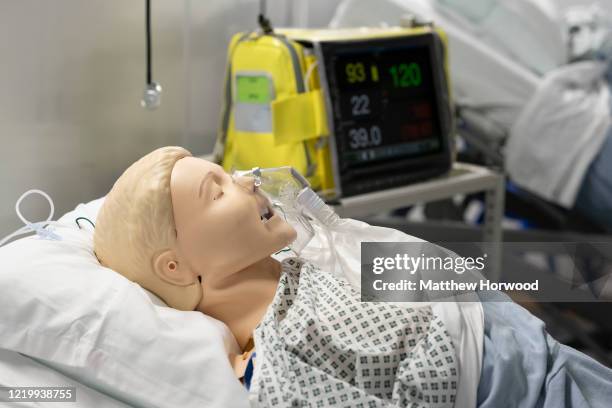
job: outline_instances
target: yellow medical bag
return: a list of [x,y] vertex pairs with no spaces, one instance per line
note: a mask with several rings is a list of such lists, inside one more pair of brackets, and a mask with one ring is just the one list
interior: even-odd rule
[[307,178],[315,188],[321,188],[325,165],[317,165],[328,156],[326,147],[317,148],[317,141],[328,134],[323,113],[321,91],[315,83],[315,77],[311,75],[309,84],[304,82],[304,76],[314,58],[306,56],[302,46],[282,35],[250,33],[235,35],[230,43],[225,90],[225,104],[218,143],[215,151],[217,160],[221,162],[226,170],[247,169],[257,166],[264,168],[291,165]]
[[[398,62],[393,84],[389,73],[374,71],[380,69],[394,69],[386,59],[396,58],[398,44],[405,44],[408,38],[435,37],[437,45],[445,42],[443,34],[431,27],[357,30],[314,30],[282,29],[266,34],[260,32],[240,33],[233,36],[229,45],[223,113],[215,150],[215,158],[228,171],[291,165],[307,178],[314,189],[327,192],[329,196],[348,195],[390,187],[411,181],[416,177],[389,177],[389,172],[399,169],[401,174],[437,174],[450,168],[450,101],[445,68],[444,46],[430,64],[436,71],[429,88],[420,90],[431,106],[414,114],[429,117],[405,123],[394,117],[404,115],[403,111],[389,111],[388,106],[374,107],[388,96],[386,87],[403,99],[406,93],[418,95],[419,89],[410,80],[427,81],[433,74],[416,72],[411,80],[402,69],[415,68]],[[342,44],[359,46],[362,58],[348,63],[341,75],[348,76],[351,87],[342,87],[334,82],[332,68],[326,68],[332,58],[324,54]],[[432,132],[444,133],[434,145],[419,142],[419,134],[428,130]],[[341,118],[341,112],[346,112],[343,97],[350,98],[353,113],[362,117]],[[382,52],[384,57],[377,66],[370,54]],[[430,157],[416,157],[414,152],[427,151]],[[408,161],[421,163],[421,167],[405,167]],[[347,129],[348,124],[355,123],[356,129]],[[343,98],[335,97],[339,88]],[[340,49],[337,54],[341,56],[347,51]]]

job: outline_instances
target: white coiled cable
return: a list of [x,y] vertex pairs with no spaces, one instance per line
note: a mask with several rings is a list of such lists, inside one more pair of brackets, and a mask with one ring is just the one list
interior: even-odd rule
[[[54,233],[51,229],[44,228],[53,223],[52,219],[54,214],[54,204],[50,196],[43,191],[35,189],[27,191],[19,197],[16,203],[15,208],[18,217],[25,225],[21,228],[11,234],[0,240],[0,247],[15,237],[29,233],[34,231],[41,239],[56,240],[61,240],[60,236]],[[50,207],[50,211],[49,215],[45,221],[42,221],[33,223],[26,219],[21,212],[20,207],[23,200],[28,196],[34,194],[42,195],[49,203]]]

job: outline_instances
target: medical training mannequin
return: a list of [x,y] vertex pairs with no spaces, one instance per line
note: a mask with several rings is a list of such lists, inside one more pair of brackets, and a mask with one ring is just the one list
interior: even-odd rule
[[423,407],[450,408],[457,394],[458,358],[444,322],[429,306],[414,309],[378,302],[361,302],[359,292],[344,279],[338,278],[302,258],[289,257],[280,262],[271,257],[296,239],[296,231],[280,215],[273,212],[250,178],[232,178],[218,165],[193,157],[183,148],[165,147],[150,153],[129,167],[111,189],[98,215],[94,235],[94,250],[100,262],[157,295],[171,307],[183,310],[198,310],[225,323],[237,340],[242,353],[228,356],[236,374],[248,390],[248,398],[259,406],[330,405],[332,400],[365,406],[410,406],[411,401],[420,401]]
[[295,230],[280,217],[272,212],[265,198],[256,192],[253,179],[247,178],[232,179],[219,165],[194,157],[186,150],[178,147],[165,147],[148,154],[129,167],[117,181],[107,196],[98,216],[94,238],[94,250],[100,262],[157,295],[171,307],[182,310],[198,310],[225,323],[233,333],[240,347],[244,350],[274,295],[280,275],[280,263],[269,256],[295,239]]

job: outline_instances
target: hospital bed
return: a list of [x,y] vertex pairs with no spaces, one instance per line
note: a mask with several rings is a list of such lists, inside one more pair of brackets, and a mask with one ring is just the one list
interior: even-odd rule
[[[76,407],[249,407],[246,389],[237,381],[227,355],[239,352],[236,340],[224,324],[199,312],[186,312],[168,308],[155,296],[119,274],[100,265],[93,252],[92,231],[88,223],[78,223],[85,218],[95,224],[97,213],[102,203],[102,199],[81,205],[58,220],[51,228],[63,239],[59,241],[28,237],[0,248],[0,310],[4,311],[0,320],[0,386],[71,386],[77,393]],[[457,350],[460,372],[456,407],[476,406],[476,386],[480,391],[481,367],[488,380],[481,389],[490,405],[498,400],[524,401],[526,391],[532,403],[541,396],[538,381],[514,385],[518,379],[534,375],[540,380],[548,376],[547,362],[554,361],[562,371],[568,369],[551,352],[560,353],[557,346],[545,344],[543,323],[510,301],[481,306],[479,302],[441,302],[432,306],[434,313],[442,318]],[[357,222],[351,222],[350,234],[334,239],[359,246],[360,240],[422,243],[422,239]],[[586,380],[599,384],[593,377],[601,374],[604,381],[609,375],[606,368],[580,355]],[[329,247],[315,240],[303,252],[306,259],[325,258]],[[360,257],[356,248],[346,246],[341,259],[359,270]],[[496,359],[482,351],[485,340],[505,354],[504,359]],[[494,330],[484,324],[483,307],[504,324],[496,323]],[[579,391],[587,397],[601,398],[603,394],[589,387]],[[562,403],[565,392],[555,392],[546,397]],[[558,375],[553,380],[554,387],[569,386]],[[513,371],[495,367],[503,361],[513,365]],[[508,378],[501,374],[511,372],[515,376],[511,387],[507,386]],[[526,359],[540,362],[526,367],[522,362]],[[42,406],[34,402],[21,402],[19,406]],[[563,353],[577,353],[564,346],[560,346]],[[518,337],[508,334],[505,330],[516,330]],[[535,370],[522,373],[514,370]],[[581,386],[573,381],[570,387]],[[528,320],[531,326],[522,326]]]
[[[240,353],[236,340],[225,324],[199,312],[185,312],[169,308],[154,295],[117,273],[100,265],[93,252],[93,226],[103,200],[99,199],[79,206],[52,224],[50,228],[61,240],[45,239],[35,236],[20,239],[0,248],[3,267],[0,271],[0,310],[8,311],[0,315],[0,387],[73,386],[77,394],[77,406],[116,407],[248,407],[249,403],[246,390],[235,377],[227,355]],[[457,399],[459,405],[474,405],[482,355],[483,329],[481,304],[444,302],[433,308],[442,317],[456,347],[463,380],[459,380]],[[351,231],[340,237],[344,244],[336,243],[336,249],[344,248],[342,259],[333,261],[351,265],[350,270],[359,271],[359,240],[424,242],[400,232],[375,227],[346,219]],[[329,247],[315,237],[301,253],[306,259],[329,260]],[[22,406],[41,406],[35,403],[24,402]],[[285,257],[287,253],[281,251],[276,257]],[[0,388],[0,407],[4,395]]]

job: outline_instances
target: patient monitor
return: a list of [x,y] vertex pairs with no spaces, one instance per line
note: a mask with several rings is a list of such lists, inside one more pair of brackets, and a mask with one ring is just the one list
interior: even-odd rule
[[411,28],[327,29],[318,30],[281,29],[268,34],[256,33],[238,33],[230,43],[226,84],[226,103],[215,153],[227,171],[249,169],[256,166],[265,167],[291,166],[307,177],[310,184],[330,198],[354,195],[398,186],[446,172],[451,166],[453,126],[448,79],[446,72],[445,39],[443,32],[431,26]]

